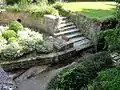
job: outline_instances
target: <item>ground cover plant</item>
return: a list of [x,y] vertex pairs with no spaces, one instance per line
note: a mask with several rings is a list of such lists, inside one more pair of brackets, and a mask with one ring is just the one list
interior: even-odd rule
[[16,21],[12,21],[9,25],[9,26],[4,28],[0,28],[0,47],[1,45],[0,50],[0,58],[1,62],[3,60],[14,60],[19,57],[23,56],[25,54],[32,53],[30,52],[35,52],[40,54],[45,53],[43,54],[49,53],[53,51],[53,44],[47,41],[44,41],[43,39],[43,35],[37,32],[33,31],[29,30],[31,29],[25,28],[23,27],[22,24]]

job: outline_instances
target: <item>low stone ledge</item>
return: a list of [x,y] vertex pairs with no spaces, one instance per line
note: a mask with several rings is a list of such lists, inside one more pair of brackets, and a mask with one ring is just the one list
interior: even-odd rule
[[38,55],[28,58],[24,58],[14,61],[7,61],[0,63],[2,67],[5,71],[9,71],[17,69],[25,69],[35,66],[42,65],[46,65],[58,62],[62,60],[68,59],[75,54],[76,50],[73,48],[71,48],[71,49],[59,52],[49,53],[51,54]]

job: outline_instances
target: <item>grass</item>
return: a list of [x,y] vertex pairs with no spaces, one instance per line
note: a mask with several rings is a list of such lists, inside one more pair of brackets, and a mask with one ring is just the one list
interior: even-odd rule
[[115,11],[116,3],[114,2],[68,2],[70,3],[65,3],[63,4],[65,9],[68,9],[74,12],[78,12],[82,13],[82,14],[87,16],[91,18],[104,19],[114,15]]

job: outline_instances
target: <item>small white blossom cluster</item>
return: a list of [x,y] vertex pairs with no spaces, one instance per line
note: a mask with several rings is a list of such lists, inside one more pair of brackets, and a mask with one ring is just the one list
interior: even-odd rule
[[53,45],[51,43],[44,41],[43,40],[43,35],[37,32],[33,31],[29,30],[31,29],[26,28],[22,29],[24,30],[18,31],[17,36],[17,40],[13,41],[14,42],[9,42],[5,39],[4,38],[0,38],[0,47],[1,45],[0,50],[0,59],[3,60],[15,60],[15,58],[19,57],[27,53],[29,53],[35,51],[39,53],[47,53],[53,51]]

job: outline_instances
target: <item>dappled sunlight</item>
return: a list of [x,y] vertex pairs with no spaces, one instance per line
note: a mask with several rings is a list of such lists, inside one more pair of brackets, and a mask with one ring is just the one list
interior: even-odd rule
[[103,19],[113,16],[115,14],[114,9],[115,8],[113,8],[108,10],[98,9],[84,9],[81,11],[79,12],[81,13],[88,16],[88,17],[93,18],[97,18],[102,20]]
[[114,2],[71,2],[69,3],[64,3],[64,8],[69,9],[73,11],[82,11],[84,9],[99,9],[108,10],[114,8],[115,8],[116,3]]
[[68,3],[64,3],[64,8],[70,10],[74,12],[78,12],[91,18],[104,19],[113,15],[114,13],[114,12],[116,5],[115,7],[116,3],[114,2],[70,2]]

